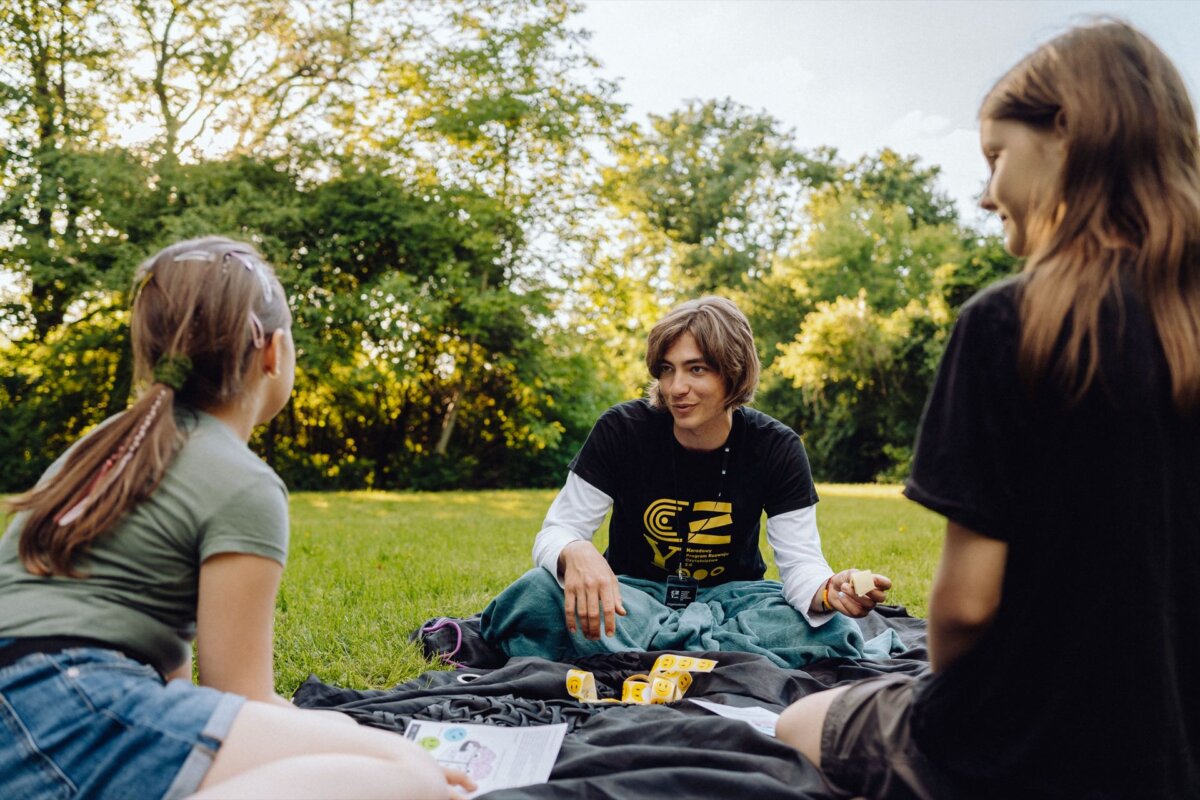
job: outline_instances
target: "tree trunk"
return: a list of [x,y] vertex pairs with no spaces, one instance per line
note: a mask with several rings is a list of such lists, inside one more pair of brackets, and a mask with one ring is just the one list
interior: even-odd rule
[[444,456],[447,451],[449,442],[456,424],[459,404],[462,394],[461,382],[453,391],[446,411],[438,441],[435,447],[435,453],[440,456]]

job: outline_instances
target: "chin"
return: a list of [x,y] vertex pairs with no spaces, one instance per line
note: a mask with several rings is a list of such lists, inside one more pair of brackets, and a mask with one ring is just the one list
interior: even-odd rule
[[701,419],[697,413],[697,409],[693,409],[688,413],[679,413],[675,410],[671,408],[670,413],[676,425],[684,428],[695,427]]

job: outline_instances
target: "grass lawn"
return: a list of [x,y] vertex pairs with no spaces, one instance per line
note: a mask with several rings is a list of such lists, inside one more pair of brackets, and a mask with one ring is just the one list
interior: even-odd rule
[[[326,682],[354,688],[387,688],[434,667],[406,637],[430,616],[470,616],[531,566],[531,543],[555,490],[428,493],[299,493],[293,494],[291,551],[277,607],[276,676],[278,690],[287,697],[311,672]],[[897,486],[819,485],[818,518],[825,555],[835,569],[855,566],[886,574],[893,579],[892,602],[904,605],[915,615],[923,615],[944,528],[941,518],[903,498]],[[768,579],[779,576],[762,536]],[[596,543],[603,548],[607,533],[600,533]]]

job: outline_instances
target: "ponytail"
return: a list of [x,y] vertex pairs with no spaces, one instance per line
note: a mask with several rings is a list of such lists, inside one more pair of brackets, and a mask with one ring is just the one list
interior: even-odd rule
[[76,445],[58,475],[8,502],[11,510],[30,512],[22,528],[18,547],[22,564],[30,573],[41,576],[62,575],[77,577],[76,558],[157,487],[178,448],[181,439],[175,420],[174,388],[156,382],[133,406]]

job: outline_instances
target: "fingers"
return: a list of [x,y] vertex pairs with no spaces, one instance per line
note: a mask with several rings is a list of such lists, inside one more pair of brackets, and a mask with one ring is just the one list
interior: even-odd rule
[[866,615],[870,609],[864,604],[870,601],[863,598],[859,598],[855,596],[851,585],[847,582],[840,585],[835,595],[831,594],[830,602],[839,612],[852,617],[861,617]]
[[567,590],[570,598],[567,602],[567,629],[569,633],[574,634],[579,631],[588,639],[594,640],[599,638],[602,620],[600,595],[597,589],[590,586],[585,586],[575,590]]
[[875,588],[867,593],[864,597],[868,598],[871,602],[871,609],[876,604],[887,602],[886,592],[892,587],[892,583],[890,579],[882,575],[874,575],[874,582]]
[[470,776],[463,772],[453,769],[444,767],[443,770],[447,783],[451,786],[455,786],[460,787],[468,791],[473,791],[478,787]]
[[587,639],[599,639],[601,620],[599,590],[593,586],[591,581],[577,587],[569,582],[564,588],[564,610],[567,633],[574,634],[581,631]]
[[576,617],[577,603],[575,590],[566,586],[564,594],[565,598],[564,605],[564,611],[566,628],[568,632],[573,635],[577,632]]
[[614,635],[616,628],[615,614],[624,616],[626,612],[621,602],[619,583],[610,566],[599,552],[590,546],[563,550],[564,608],[567,630],[571,635],[580,632],[589,640],[599,639],[603,634]]
[[611,583],[598,588],[587,587],[578,590],[566,589],[564,610],[567,630],[571,635],[580,632],[588,639],[594,640],[599,639],[603,632],[612,637],[616,632],[616,616],[625,616],[627,612],[621,601],[618,584],[615,579]]
[[613,636],[615,633],[616,622],[615,621],[614,604],[611,586],[606,586],[601,595],[600,601],[602,605],[604,629],[608,636]]
[[887,576],[874,574],[874,588],[862,595],[856,594],[852,584],[853,568],[835,574],[830,581],[829,604],[837,611],[851,617],[864,617],[879,604],[887,601],[886,592],[892,588],[892,582]]
[[589,587],[587,594],[586,617],[584,624],[585,634],[588,639],[598,639],[600,635],[600,627],[602,622],[600,596],[597,590]]

